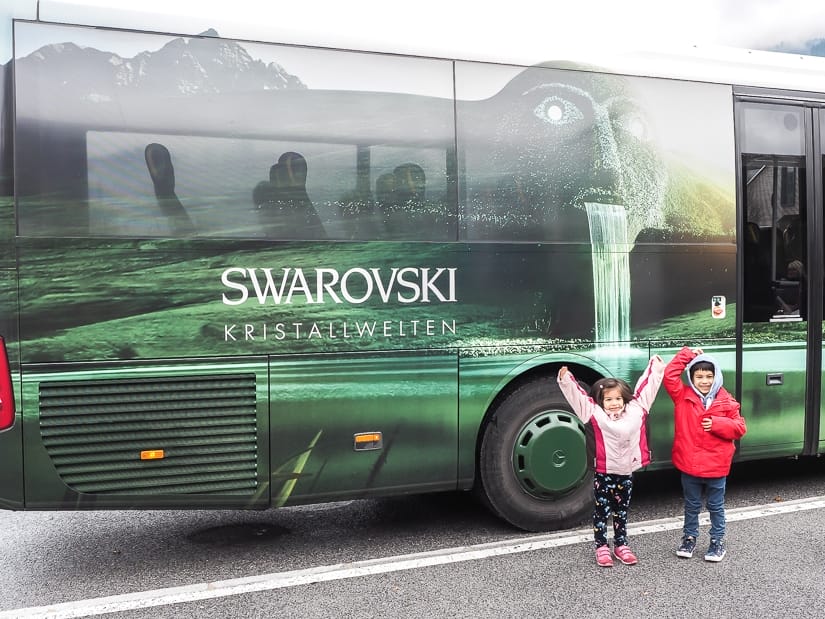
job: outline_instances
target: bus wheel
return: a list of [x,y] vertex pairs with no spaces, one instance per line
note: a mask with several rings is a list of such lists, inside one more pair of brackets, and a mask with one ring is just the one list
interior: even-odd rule
[[592,506],[592,473],[584,428],[567,403],[554,380],[541,380],[526,384],[512,393],[497,407],[486,426],[480,447],[479,466],[482,499],[499,516],[516,527],[531,531],[544,531],[577,525]]

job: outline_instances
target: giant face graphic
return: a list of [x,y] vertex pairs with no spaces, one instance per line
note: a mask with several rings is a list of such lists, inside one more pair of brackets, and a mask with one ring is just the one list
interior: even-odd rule
[[664,227],[663,202],[667,178],[664,166],[656,151],[653,132],[639,103],[633,97],[624,78],[585,72],[532,67],[515,76],[497,95],[483,101],[464,104],[459,113],[460,129],[470,143],[483,135],[488,144],[488,160],[477,167],[475,179],[468,163],[468,210],[476,220],[470,227],[469,235],[484,238],[496,235],[495,228],[503,223],[507,236],[533,240],[587,241],[589,237],[585,204],[589,202],[622,205],[627,213],[628,240],[632,243],[642,229]]

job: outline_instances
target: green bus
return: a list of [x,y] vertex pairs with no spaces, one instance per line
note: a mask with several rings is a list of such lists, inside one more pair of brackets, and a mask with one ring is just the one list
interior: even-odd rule
[[[257,509],[411,493],[473,490],[496,515],[526,531],[574,526],[590,510],[592,466],[586,433],[556,388],[556,371],[565,364],[586,384],[611,374],[634,382],[653,353],[668,359],[683,345],[699,345],[719,358],[750,428],[738,449],[739,460],[819,455],[825,447],[821,420],[823,292],[823,165],[825,94],[816,92],[825,69],[822,59],[731,50],[717,59],[610,56],[603,63],[556,57],[517,62],[388,53],[224,37],[216,30],[197,32],[76,16],[47,4],[18,0],[0,11],[0,301],[0,507],[17,510],[208,508]],[[662,392],[651,413],[647,437],[655,468],[668,468],[673,427],[670,400]]]

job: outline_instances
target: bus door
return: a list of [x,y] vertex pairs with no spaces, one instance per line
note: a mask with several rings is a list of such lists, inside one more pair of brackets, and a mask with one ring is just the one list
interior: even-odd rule
[[749,432],[740,444],[740,456],[814,454],[821,450],[823,427],[820,409],[822,398],[822,324],[823,239],[822,149],[825,102],[749,90],[737,93],[736,109],[740,212],[740,294],[741,346],[740,373],[737,388]]

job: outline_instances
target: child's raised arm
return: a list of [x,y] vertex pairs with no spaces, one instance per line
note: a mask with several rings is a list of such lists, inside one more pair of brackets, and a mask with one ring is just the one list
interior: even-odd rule
[[682,380],[681,375],[691,360],[701,353],[701,349],[691,349],[686,346],[677,352],[677,353],[665,368],[664,373],[663,383],[666,390],[672,399],[677,398],[685,386]]
[[649,410],[653,403],[663,379],[665,365],[663,359],[658,355],[654,355],[650,360],[645,370],[638,380],[634,390],[634,397],[644,409]]
[[583,390],[576,380],[574,375],[566,366],[562,366],[558,372],[557,381],[563,395],[570,405],[577,416],[583,423],[587,423],[592,416],[595,410],[599,408],[595,401]]

